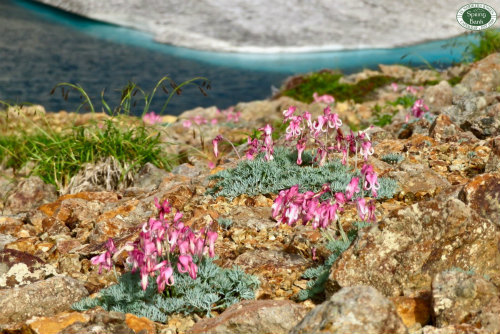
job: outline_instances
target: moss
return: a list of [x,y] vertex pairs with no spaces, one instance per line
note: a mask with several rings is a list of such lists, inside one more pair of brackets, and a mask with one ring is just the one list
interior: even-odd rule
[[454,86],[462,81],[463,77],[461,76],[457,76],[459,77],[453,77],[449,79],[448,80],[449,84],[452,86]]
[[285,88],[281,94],[310,104],[313,100],[313,93],[316,92],[321,95],[326,94],[334,96],[337,101],[354,100],[357,104],[371,99],[375,90],[391,83],[396,79],[386,76],[374,76],[360,81],[356,84],[346,84],[338,82],[342,76],[341,74],[324,71],[310,74],[305,77],[293,87]]

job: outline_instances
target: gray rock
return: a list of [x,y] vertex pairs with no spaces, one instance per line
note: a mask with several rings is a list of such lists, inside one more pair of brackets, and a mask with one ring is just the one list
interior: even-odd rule
[[435,326],[440,327],[467,323],[486,330],[491,333],[500,333],[500,292],[496,286],[483,277],[469,273],[457,268],[439,273],[434,278],[432,282],[432,288],[433,312],[435,320]]
[[314,309],[306,315],[302,321],[298,324],[289,332],[290,334],[339,333],[368,333],[372,334],[381,333],[407,333],[407,329],[398,315],[393,303],[386,299],[382,294],[372,287],[366,286],[356,286],[344,288],[334,295],[328,300]]
[[488,220],[480,217],[478,213],[459,200],[453,197],[446,200],[432,200],[420,202],[409,207],[392,211],[377,224],[370,228],[361,231],[358,238],[333,266],[325,288],[327,293],[334,293],[341,287],[356,285],[371,285],[387,296],[420,295],[430,292],[432,277],[441,271],[455,267],[474,268],[479,275],[488,275],[495,284],[500,284],[500,251],[498,247],[497,226]]
[[0,290],[0,319],[0,323],[8,323],[25,321],[34,316],[51,316],[64,311],[69,311],[72,304],[89,295],[82,283],[74,279],[67,277],[53,277],[46,280],[34,283],[23,287],[4,290]]
[[429,107],[430,107],[430,111],[435,112],[440,112],[441,108],[452,104],[452,89],[450,85],[447,81],[442,81],[437,85],[433,86],[429,86],[426,90],[424,94],[424,100]]
[[233,305],[216,318],[205,319],[195,324],[187,333],[194,334],[201,334],[205,333],[220,334],[245,334],[250,333],[273,334],[288,333],[292,328],[296,324],[304,317],[307,312],[305,307],[288,300],[258,300],[256,301],[244,301]]
[[419,330],[413,333],[416,334],[492,334],[484,329],[478,328],[472,325],[468,324],[460,324],[458,325],[452,325],[440,328],[438,328],[431,326],[426,326]]
[[28,212],[43,204],[55,201],[57,197],[56,188],[52,185],[45,184],[38,176],[32,176],[20,182],[12,191],[5,204],[4,213],[9,214],[16,214],[22,212]]
[[470,70],[462,79],[461,84],[473,91],[495,91],[500,84],[500,53],[495,53],[473,64]]
[[151,191],[157,188],[162,181],[169,173],[164,170],[159,168],[150,163],[146,163],[139,171],[135,177],[133,185],[135,187],[143,189],[147,191]]

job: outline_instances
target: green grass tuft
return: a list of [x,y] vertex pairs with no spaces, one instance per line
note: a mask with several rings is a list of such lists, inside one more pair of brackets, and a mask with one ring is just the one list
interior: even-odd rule
[[338,83],[343,74],[327,72],[313,73],[305,77],[303,81],[294,87],[284,90],[281,94],[310,104],[313,100],[313,93],[316,92],[320,95],[329,94],[335,97],[336,101],[354,100],[357,104],[371,99],[374,91],[379,88],[394,82],[394,78],[386,76],[375,76],[362,80],[355,84],[350,84]]
[[[112,156],[123,165],[130,165],[133,172],[149,162],[160,168],[170,169],[175,161],[174,157],[164,154],[164,145],[161,141],[159,133],[155,133],[143,125],[132,127],[119,126],[116,121],[108,120],[100,129],[95,123],[85,126],[75,126],[65,131],[55,131],[38,127],[33,131],[29,133],[19,130],[19,134],[4,136],[0,135],[0,163],[7,168],[12,168],[17,171],[26,166],[30,169],[30,174],[39,176],[44,182],[55,185],[59,188],[64,187],[85,163],[96,163]],[[123,171],[123,175],[130,171]]]

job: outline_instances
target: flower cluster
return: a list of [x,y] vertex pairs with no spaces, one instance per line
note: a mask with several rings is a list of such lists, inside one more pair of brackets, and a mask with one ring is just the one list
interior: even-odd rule
[[423,99],[417,99],[414,104],[411,108],[411,111],[414,117],[419,118],[421,118],[424,114],[425,112],[429,110],[429,107],[425,104],[424,103]]
[[313,93],[313,98],[315,103],[320,103],[331,104],[335,102],[335,100],[333,96],[326,94],[322,95],[318,95],[317,91]]
[[[260,140],[256,138],[252,140],[250,136],[247,140],[248,148],[246,154],[246,158],[249,160],[253,160],[257,154],[261,152],[265,152],[265,160],[269,161],[274,159],[273,155],[274,151],[274,144],[272,139],[272,135],[273,129],[268,123],[265,127],[257,129],[262,132]],[[239,158],[241,158],[238,152],[232,143],[221,135],[217,135],[212,141],[213,149],[215,157],[218,157],[219,152],[218,145],[222,140],[226,140],[233,148]]]
[[289,143],[295,143],[298,153],[297,164],[302,164],[302,155],[305,150],[308,143],[314,143],[316,147],[314,162],[316,162],[321,166],[325,164],[329,155],[333,153],[342,153],[342,163],[345,165],[348,161],[349,153],[356,153],[356,169],[357,167],[357,156],[358,152],[363,156],[365,161],[374,153],[368,136],[365,132],[360,131],[356,134],[351,131],[349,135],[344,135],[341,129],[342,123],[338,114],[332,112],[329,106],[323,110],[323,115],[318,116],[316,120],[312,120],[311,114],[306,110],[300,115],[294,115],[296,107],[292,106],[283,112],[284,118],[284,122],[289,122],[289,126],[287,127],[285,140]]
[[99,265],[99,274],[101,274],[102,270],[103,267],[109,271],[112,267],[112,255],[116,252],[116,248],[112,239],[110,237],[106,243],[106,245],[107,251],[98,256],[96,256],[91,259],[91,263],[94,265]]
[[[188,273],[192,279],[196,279],[198,268],[196,262],[208,253],[209,257],[214,257],[214,247],[218,234],[208,228],[204,228],[196,232],[181,222],[182,213],[177,212],[172,221],[168,220],[165,216],[171,212],[171,207],[167,199],[161,204],[155,198],[155,205],[159,210],[159,215],[157,219],[152,218],[142,225],[142,229],[137,240],[133,243],[126,246],[129,253],[127,260],[132,272],[139,271],[141,279],[141,288],[146,291],[149,277],[155,277],[159,293],[163,292],[167,286],[171,286],[175,283],[173,274],[175,269],[180,273]],[[112,264],[111,255],[115,250],[112,241],[108,241],[108,251],[99,256],[92,258],[91,263],[98,265],[109,270]]]
[[268,123],[265,127],[257,129],[262,132],[261,136],[260,141],[256,138],[252,140],[249,136],[247,140],[248,148],[246,154],[246,158],[252,161],[259,152],[265,152],[265,156],[264,158],[267,162],[274,159],[273,155],[274,151],[274,144],[272,138],[272,133],[273,129]]
[[142,118],[143,122],[147,124],[152,125],[163,122],[161,116],[152,111],[153,112],[146,113]]
[[359,217],[364,221],[375,222],[375,200],[367,201],[364,196],[364,191],[371,190],[372,196],[377,197],[376,191],[379,187],[377,179],[377,174],[373,172],[373,167],[369,165],[364,165],[362,169],[363,188],[359,186],[360,177],[353,177],[347,186],[345,192],[339,192],[332,194],[332,198],[321,202],[320,198],[324,193],[331,192],[329,184],[324,184],[322,188],[319,192],[306,191],[305,193],[299,193],[297,184],[289,189],[280,191],[272,206],[272,216],[277,222],[293,226],[300,220],[304,226],[311,221],[313,229],[320,228],[326,228],[332,223],[338,221],[339,218],[338,213],[342,212],[345,206],[351,204],[356,205]]
[[[211,125],[215,125],[219,122],[219,118],[214,118],[209,120],[199,115],[197,115],[189,119],[183,120],[183,127],[188,129],[192,127],[193,123],[199,126],[210,123]],[[234,122],[232,123],[236,123],[240,121],[241,111],[235,112],[234,107],[229,107],[228,109],[222,110],[217,109],[216,112],[225,116],[225,121],[229,123]]]

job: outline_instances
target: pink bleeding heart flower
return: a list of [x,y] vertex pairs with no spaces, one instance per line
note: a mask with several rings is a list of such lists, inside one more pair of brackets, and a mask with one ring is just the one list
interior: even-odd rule
[[213,231],[208,231],[207,233],[207,237],[209,244],[209,256],[213,258],[215,255],[214,247],[218,236],[217,232]]
[[284,122],[285,122],[293,115],[296,110],[296,107],[294,106],[290,106],[288,109],[283,111],[284,118]]
[[196,264],[192,261],[192,257],[189,255],[180,255],[178,259],[177,268],[180,273],[189,273],[189,274],[192,279],[196,279],[197,275],[197,268]]
[[363,198],[358,198],[357,201],[356,201],[358,214],[361,220],[365,221],[367,217],[368,211],[369,211],[367,206],[366,204],[366,200]]
[[366,141],[361,144],[360,154],[363,155],[365,161],[368,160],[368,156],[373,155],[374,151],[373,147],[372,149],[372,144],[370,141]]
[[411,110],[413,114],[416,118],[420,118],[424,115],[425,111],[428,111],[429,109],[430,108],[426,105],[424,103],[423,99],[417,99],[414,104],[411,108]]
[[359,183],[359,177],[353,177],[350,182],[346,188],[346,193],[345,191],[346,197],[346,199],[349,201],[353,198],[354,194],[355,194],[360,192]]
[[377,197],[377,191],[380,187],[380,185],[378,181],[378,177],[376,173],[375,172],[371,172],[366,174],[365,178],[365,182],[364,186],[365,190],[371,190],[372,194],[373,197]]
[[372,173],[374,172],[373,167],[373,166],[368,164],[364,164],[361,169],[361,174],[366,176],[368,173]]
[[174,283],[173,268],[170,266],[165,266],[161,268],[156,280],[158,288],[158,292],[161,293],[165,290],[165,285],[172,286]]
[[217,135],[212,141],[213,149],[215,157],[218,157],[219,152],[218,149],[218,143],[223,140],[223,137],[221,135]]
[[393,82],[392,84],[391,82],[391,87],[394,92],[397,92],[398,91],[398,87],[397,83]]
[[306,147],[305,139],[302,139],[297,142],[296,146],[298,154],[297,161],[297,165],[301,165],[302,163],[302,155]]

